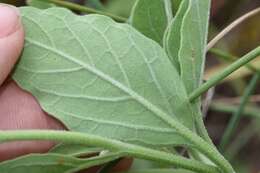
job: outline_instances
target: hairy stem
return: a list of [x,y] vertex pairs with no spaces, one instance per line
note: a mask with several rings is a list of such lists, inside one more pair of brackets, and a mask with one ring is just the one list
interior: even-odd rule
[[252,60],[256,58],[260,55],[260,46],[259,46],[232,64],[225,69],[221,72],[207,81],[207,82],[203,84],[198,88],[192,92],[189,96],[189,100],[192,102],[198,98],[205,92],[210,88],[216,85],[221,81],[224,79],[233,72],[235,71]]
[[247,104],[251,94],[253,92],[260,77],[260,73],[258,72],[253,76],[242,97],[241,100],[240,106],[238,108],[234,113],[226,129],[225,130],[224,134],[221,140],[219,148],[223,152],[226,146],[229,142],[232,135],[236,129],[236,128],[238,125],[240,119],[242,115],[246,105]]
[[[239,57],[237,57],[228,53],[229,52],[225,52],[222,50],[214,48],[213,48],[209,50],[209,52],[215,55],[219,58],[223,59],[223,60],[228,62],[232,62],[236,61]],[[254,66],[250,64],[246,64],[245,66],[254,73],[258,71],[258,69],[254,67]]]
[[104,15],[110,17],[119,22],[126,22],[127,20],[127,18],[122,17],[114,15],[115,14],[112,14],[98,10],[84,6],[69,2],[60,0],[39,0],[42,1],[47,1],[51,3],[55,4],[59,6],[65,7],[72,10],[75,10],[86,13],[92,13]]
[[0,142],[14,141],[21,140],[49,140],[61,142],[66,143],[70,143],[94,146],[102,147],[108,149],[112,151],[123,151],[126,156],[130,156],[154,161],[162,162],[170,164],[174,164],[175,166],[195,171],[203,173],[219,173],[219,169],[213,166],[208,165],[179,156],[155,150],[140,146],[121,142],[114,140],[93,135],[76,132],[61,131],[47,130],[22,130],[17,131],[0,131]]

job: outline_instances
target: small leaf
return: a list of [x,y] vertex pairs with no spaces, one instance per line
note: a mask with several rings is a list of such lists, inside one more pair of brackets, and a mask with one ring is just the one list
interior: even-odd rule
[[183,22],[183,18],[187,10],[189,1],[187,0],[183,0],[178,11],[177,12],[174,18],[169,25],[168,29],[167,27],[167,32],[165,33],[164,44],[165,49],[169,57],[173,64],[180,73],[180,68],[179,55],[178,55],[181,44],[181,29]]
[[107,12],[120,16],[129,18],[128,17],[130,16],[131,10],[136,0],[129,0],[125,1],[119,0],[108,0],[110,1],[106,1],[106,3],[104,5]]
[[38,100],[44,110],[61,121],[71,130],[93,134],[126,142],[152,146],[167,146],[189,144],[173,127],[169,122],[169,119],[182,124],[193,130],[194,124],[193,112],[184,87],[182,81],[163,50],[159,45],[144,36],[127,24],[119,24],[107,17],[98,15],[76,16],[69,11],[61,8],[53,8],[42,11],[34,8],[22,8],[22,17],[26,32],[26,41],[24,51],[13,75],[14,80],[23,88],[32,93]]
[[179,8],[182,1],[186,1],[184,0],[171,0],[172,4],[172,9],[174,16],[176,14]]
[[143,170],[136,170],[125,172],[120,172],[123,173],[194,173],[194,172],[186,170],[180,169],[145,169]]
[[181,77],[187,90],[188,94],[197,89],[201,82],[204,69],[205,58],[208,28],[208,23],[210,7],[210,0],[189,0],[189,4],[188,9],[183,19],[181,31],[181,41],[179,53],[179,58],[181,74]]
[[[202,81],[205,60],[206,46],[208,24],[210,0],[183,0],[181,3],[177,13],[170,26],[167,30],[166,34],[164,38],[164,45],[165,49],[169,56],[173,64],[179,71],[182,81],[183,81],[188,94],[190,94],[199,87]],[[210,139],[204,126],[201,113],[201,103],[198,99],[194,105],[193,103],[193,110],[196,114],[196,126],[198,134],[210,143]]]
[[163,36],[165,31],[168,24],[172,18],[171,4],[170,0],[137,0],[132,10],[132,12],[130,18],[130,22],[135,28],[146,36],[152,39],[162,45]]
[[89,0],[85,1],[85,3],[86,5],[100,10],[104,10],[105,9],[102,3],[102,2],[99,1],[101,0]]
[[175,67],[180,71],[180,74],[188,93],[189,94],[200,85],[202,78],[204,67],[206,48],[207,33],[209,12],[210,0],[205,0],[201,1],[197,0],[183,0],[179,8],[177,13],[170,26],[167,30],[164,41],[164,46]]
[[73,173],[80,170],[92,167],[93,166],[99,165],[117,159],[122,155],[118,153],[113,153],[115,154],[110,154],[99,156],[94,157],[86,159],[80,159],[69,156],[58,154],[32,154],[16,158],[16,159],[5,161],[0,163],[0,167],[1,173]]
[[83,145],[71,144],[61,144],[57,145],[49,151],[50,153],[63,154],[73,156],[85,156],[91,154],[98,153],[103,150],[101,148],[91,147]]
[[41,0],[27,0],[26,3],[31,6],[34,7],[41,9],[45,9],[53,7],[55,7],[55,4],[49,3],[50,2],[45,2]]

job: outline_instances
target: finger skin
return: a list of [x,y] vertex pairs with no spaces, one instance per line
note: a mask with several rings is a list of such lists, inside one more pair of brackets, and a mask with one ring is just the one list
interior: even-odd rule
[[[0,130],[23,129],[63,129],[64,127],[56,120],[52,118],[43,112],[40,107],[36,100],[29,94],[23,91],[13,82],[6,82],[3,84],[5,80],[17,61],[22,51],[24,42],[24,31],[22,26],[20,17],[18,9],[14,7],[8,5],[0,4]],[[0,161],[9,159],[14,158],[21,155],[30,153],[35,152],[45,152],[54,144],[50,142],[26,142],[11,142],[3,144],[0,144]]]
[[[18,59],[22,51],[24,40],[24,32],[18,10],[13,7],[14,13],[7,10],[10,6],[0,4],[0,130],[11,130],[34,129],[41,129],[64,130],[65,128],[60,122],[48,115],[42,110],[37,101],[32,95],[19,88],[14,81],[11,80],[5,81]],[[48,141],[26,141],[20,142],[9,142],[0,144],[0,161],[2,161],[15,158],[19,156],[31,153],[40,153],[47,152],[55,143]],[[112,172],[122,171],[127,169],[131,166],[132,159],[122,159],[112,170]],[[95,167],[83,172],[94,173],[101,168]]]
[[[63,125],[53,118],[45,113],[40,107],[36,100],[33,96],[19,88],[13,81],[9,81],[3,85],[0,89],[0,130],[27,129],[56,129],[60,130],[65,128]],[[49,150],[53,146],[53,142],[39,142],[33,141],[35,142],[9,142],[4,144],[0,144],[0,160],[4,160],[13,158],[22,155],[30,153],[34,153],[45,152]]]
[[[0,130],[23,129],[51,129],[62,130],[66,128],[55,119],[45,113],[40,107],[38,103],[34,97],[30,94],[24,91],[16,85],[15,81],[9,81],[4,84],[0,89]],[[48,151],[55,144],[52,142],[44,142],[28,141],[26,142],[11,142],[0,144],[0,161],[11,159],[15,158],[15,157],[31,153],[43,153]],[[132,158],[125,158],[118,163],[112,170],[111,172],[118,172],[123,171],[129,169],[132,163]],[[82,172],[87,173],[96,173],[101,167],[94,167]]]
[[0,85],[1,85],[8,75],[18,59],[23,47],[24,39],[24,32],[19,15],[19,13],[15,7],[11,7],[7,5],[2,5],[1,3],[0,8]]

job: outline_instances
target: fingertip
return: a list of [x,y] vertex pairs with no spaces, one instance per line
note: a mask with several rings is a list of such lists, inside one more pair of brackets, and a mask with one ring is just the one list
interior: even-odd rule
[[19,9],[13,6],[8,5],[4,4],[0,4],[0,38],[6,37],[11,34],[15,32],[19,27],[20,19],[20,14]]
[[1,4],[0,5],[0,57],[0,85],[1,85],[8,75],[19,57],[23,47],[24,37],[23,27],[22,26],[18,8],[9,5]]

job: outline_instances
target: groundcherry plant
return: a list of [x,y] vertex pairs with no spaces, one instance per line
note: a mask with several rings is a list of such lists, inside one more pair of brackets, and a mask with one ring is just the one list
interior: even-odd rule
[[[43,110],[57,119],[65,125],[68,131],[35,130],[11,131],[0,131],[0,142],[24,140],[50,140],[60,143],[47,153],[43,154],[30,154],[0,163],[0,173],[73,173],[91,167],[99,165],[110,164],[122,158],[127,157],[137,158],[167,165],[167,169],[159,167],[152,170],[141,170],[136,172],[159,173],[163,172],[180,173],[236,173],[229,162],[220,154],[211,141],[204,126],[202,117],[200,96],[210,88],[234,71],[259,55],[260,47],[256,48],[205,83],[202,83],[202,79],[207,48],[207,33],[209,17],[210,0],[136,0],[129,19],[108,14],[64,1],[54,0],[43,1],[37,0],[33,4],[44,5],[45,10],[32,7],[21,7],[22,19],[26,34],[24,50],[12,76],[19,86],[36,97]],[[86,15],[76,15],[66,8],[86,12],[99,13]],[[181,155],[176,148],[186,148],[187,156]],[[84,158],[80,157],[87,154],[93,157]],[[55,7],[62,6],[67,8]]]

